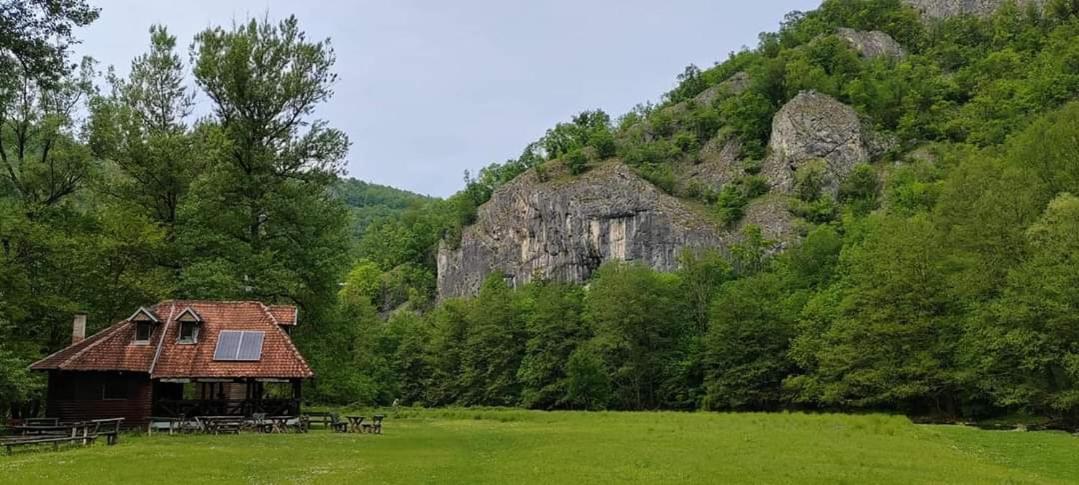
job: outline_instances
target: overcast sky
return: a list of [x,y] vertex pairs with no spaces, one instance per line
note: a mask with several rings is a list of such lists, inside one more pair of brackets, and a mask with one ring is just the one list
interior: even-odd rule
[[[102,9],[100,20],[79,33],[85,44],[79,49],[126,74],[131,59],[147,49],[150,24],[165,23],[186,51],[194,34],[210,25],[224,25],[253,16],[278,19],[294,13],[311,38],[331,38],[337,54],[335,98],[318,113],[349,135],[353,145],[347,161],[349,176],[432,195],[446,196],[462,188],[462,172],[518,156],[525,145],[542,136],[546,129],[582,110],[600,108],[616,117],[641,102],[655,100],[674,85],[675,76],[689,63],[707,67],[743,46],[754,46],[758,32],[775,30],[787,11],[816,9],[821,0],[758,0],[754,1],[674,0],[415,1],[405,0],[362,1],[208,0],[166,1],[134,0],[90,0]],[[200,111],[209,111],[203,96]]]

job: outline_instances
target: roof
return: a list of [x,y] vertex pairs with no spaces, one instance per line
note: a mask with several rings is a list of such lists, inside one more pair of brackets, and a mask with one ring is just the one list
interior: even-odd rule
[[[31,366],[33,370],[95,371],[123,371],[148,373],[153,378],[311,378],[314,373],[282,327],[296,325],[296,307],[276,305],[269,306],[253,301],[165,301],[146,309],[160,318],[160,323],[155,325],[148,344],[137,344],[134,339],[135,323],[129,319],[119,322],[92,336],[47,357]],[[225,330],[248,331],[261,331],[265,333],[261,359],[257,361],[215,361],[213,357],[220,332]],[[201,318],[196,345],[178,343],[180,326],[176,319],[189,308]]]
[[280,305],[270,305],[269,307],[271,315],[276,319],[279,325],[288,326],[293,326],[297,325],[298,308],[294,306]]

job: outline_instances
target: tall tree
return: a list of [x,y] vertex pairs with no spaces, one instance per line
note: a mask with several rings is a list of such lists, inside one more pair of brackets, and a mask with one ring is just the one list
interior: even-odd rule
[[[196,149],[195,139],[186,122],[194,107],[194,92],[185,85],[184,65],[176,49],[176,39],[162,26],[152,26],[150,30],[151,50],[132,61],[129,78],[123,79],[110,72],[108,79],[112,92],[107,96],[97,97],[92,103],[91,136],[90,143],[96,155],[112,162],[119,173],[106,178],[100,189],[122,202],[133,204],[148,218],[163,228],[168,241],[175,240],[178,222],[178,209],[191,184],[203,168],[200,154]],[[164,263],[179,270],[174,254]]]
[[1072,424],[1079,422],[1079,312],[1079,259],[1079,198],[1065,193],[1054,200],[1041,218],[1026,233],[1031,249],[1029,257],[1008,275],[1008,283],[1001,297],[973,320],[968,346],[970,362],[975,370],[974,384],[990,393],[999,406],[1018,408],[1067,420]]
[[673,363],[680,360],[678,344],[689,324],[683,317],[677,294],[677,276],[658,274],[645,266],[637,264],[609,263],[598,270],[586,300],[585,315],[595,334],[593,343],[604,358],[612,383],[618,406],[627,409],[655,409],[668,402],[671,397],[665,393],[665,385],[672,376]]
[[74,28],[88,25],[98,18],[99,10],[91,7],[83,0],[2,0],[0,4],[0,73],[2,78],[10,79],[13,73],[18,72],[17,77],[27,77],[48,85],[58,79],[70,69],[67,63],[70,46],[77,41],[73,37]]
[[334,53],[328,41],[309,42],[293,16],[276,24],[253,20],[230,29],[212,28],[197,35],[192,48],[195,80],[213,103],[215,126],[211,135],[216,145],[204,177],[195,184],[188,201],[181,205],[180,215],[190,217],[182,240],[189,259],[182,278],[183,292],[205,296],[225,296],[239,294],[265,299],[291,299],[308,307],[331,303],[347,247],[347,217],[342,204],[328,190],[342,169],[349,143],[344,133],[327,127],[324,121],[311,119],[317,107],[332,96]]

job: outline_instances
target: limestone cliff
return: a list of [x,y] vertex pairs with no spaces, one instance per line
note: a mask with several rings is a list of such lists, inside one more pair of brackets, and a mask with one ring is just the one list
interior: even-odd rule
[[[926,17],[939,19],[963,15],[988,16],[1007,3],[1008,0],[904,0],[904,2],[914,7],[923,13]],[[1045,4],[1047,0],[1015,0],[1018,5],[1023,6],[1032,4],[1040,6]]]
[[524,284],[536,277],[559,281],[583,282],[603,263],[612,260],[642,262],[662,271],[677,269],[679,255],[683,248],[722,245],[721,232],[707,216],[695,212],[687,203],[664,193],[620,163],[609,162],[577,177],[565,177],[545,182],[538,179],[535,172],[526,173],[495,192],[491,200],[479,209],[477,223],[465,229],[458,247],[452,248],[444,242],[438,254],[438,283],[440,298],[475,294],[488,273],[499,271],[515,286]]

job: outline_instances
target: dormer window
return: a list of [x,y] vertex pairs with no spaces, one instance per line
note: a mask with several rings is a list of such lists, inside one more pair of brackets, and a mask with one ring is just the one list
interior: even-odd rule
[[135,339],[136,343],[149,343],[150,338],[152,331],[152,323],[146,322],[136,322],[136,332]]
[[128,320],[135,324],[135,344],[148,344],[155,325],[159,323],[159,320],[153,312],[145,308],[141,308],[131,316]]
[[191,308],[183,310],[176,319],[179,325],[178,343],[183,344],[193,344],[197,343],[198,335],[202,320],[201,316]]

